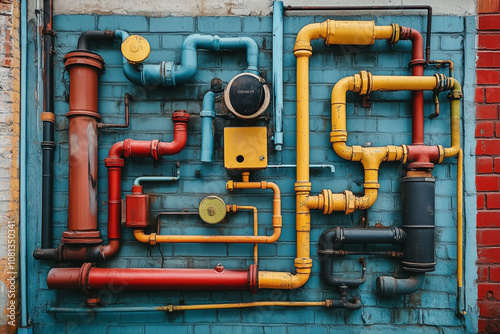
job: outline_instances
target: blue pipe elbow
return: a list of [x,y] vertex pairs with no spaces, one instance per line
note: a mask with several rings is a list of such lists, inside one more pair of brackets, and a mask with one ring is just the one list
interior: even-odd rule
[[203,101],[202,110],[200,114],[202,122],[202,132],[201,155],[201,162],[213,162],[213,152],[214,130],[214,121],[215,115],[214,106],[215,96],[214,92],[210,91],[204,95]]
[[[246,48],[248,65],[246,71],[258,75],[258,47],[255,41],[248,37],[226,38],[222,38],[216,35],[206,35],[194,34],[187,36],[183,43],[181,51],[181,65],[176,65],[172,62],[163,62],[159,64],[145,64],[139,69],[130,64],[123,57],[123,71],[128,80],[136,84],[149,85],[156,85],[161,84],[165,86],[174,86],[191,80],[197,72],[197,50],[201,48],[216,51]],[[116,30],[115,36],[122,39],[122,43],[129,35],[126,31]]]
[[397,279],[391,276],[381,276],[377,278],[377,290],[378,294],[385,297],[389,297],[397,295],[405,295],[413,293],[418,290],[421,286],[424,280],[425,276],[423,273],[417,273],[405,279]]

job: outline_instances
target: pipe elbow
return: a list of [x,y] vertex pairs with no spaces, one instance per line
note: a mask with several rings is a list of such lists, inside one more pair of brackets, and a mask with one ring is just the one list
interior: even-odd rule
[[294,54],[297,58],[299,51],[305,51],[309,53],[309,55],[312,54],[311,40],[320,38],[321,30],[325,30],[322,35],[326,37],[326,27],[325,23],[313,23],[305,26],[301,29],[297,35],[295,44],[294,49]]
[[295,275],[291,275],[291,278],[290,289],[295,289],[303,286],[308,280],[310,276],[311,270],[310,268],[306,269],[302,269],[304,272],[298,270],[296,274]]
[[145,234],[144,231],[145,230],[134,230],[134,236],[136,240],[142,243],[150,244],[150,236]]
[[122,158],[124,154],[124,141],[121,141],[114,144],[113,145],[110,149],[109,153],[108,158]]
[[421,286],[424,280],[425,276],[423,273],[419,273],[413,275],[408,278],[404,279],[398,279],[391,276],[381,276],[377,278],[377,293],[385,297],[389,297],[397,295],[405,295],[413,293],[418,290]]
[[352,160],[353,156],[353,148],[349,146],[347,146],[345,142],[334,142],[333,144],[333,148],[336,153],[342,158],[346,160]]
[[124,59],[123,64],[123,72],[126,78],[131,82],[135,84],[142,84],[141,76],[142,76],[141,72],[136,70],[133,66]]
[[106,260],[112,257],[116,254],[120,247],[120,240],[118,239],[109,239],[108,245],[99,246],[101,247],[102,260]]
[[258,54],[259,52],[257,44],[252,38],[246,37],[241,37],[241,40],[245,47],[247,55],[247,71],[252,73],[258,75]]
[[355,206],[356,210],[361,210],[370,208],[376,201],[376,200],[378,196],[378,190],[369,188],[370,189],[365,189],[365,195],[361,197],[356,197],[355,202]]

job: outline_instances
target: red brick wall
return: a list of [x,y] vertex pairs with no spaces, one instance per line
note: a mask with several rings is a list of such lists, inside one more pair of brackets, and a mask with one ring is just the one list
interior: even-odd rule
[[478,52],[476,76],[477,83],[475,96],[476,106],[476,129],[475,134],[477,142],[476,151],[476,165],[477,213],[478,284],[479,332],[500,332],[500,194],[499,190],[500,172],[500,125],[499,116],[500,94],[500,0],[478,0]]

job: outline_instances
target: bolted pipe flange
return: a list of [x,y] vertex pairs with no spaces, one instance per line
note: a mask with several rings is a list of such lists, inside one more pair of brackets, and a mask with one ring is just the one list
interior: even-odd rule
[[395,44],[399,41],[400,37],[400,30],[401,30],[400,26],[396,23],[392,23],[391,25],[392,29],[392,34],[389,40],[387,41],[391,44]]
[[189,113],[185,110],[175,110],[172,115],[172,120],[174,123],[181,122],[186,123],[188,122],[190,117]]

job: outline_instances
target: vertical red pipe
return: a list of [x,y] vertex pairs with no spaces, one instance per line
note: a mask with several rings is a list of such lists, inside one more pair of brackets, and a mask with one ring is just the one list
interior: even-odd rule
[[[416,30],[405,27],[401,27],[401,40],[409,39],[412,43],[412,59],[408,65],[412,67],[412,76],[423,76],[425,62],[424,58],[423,39],[420,33]],[[423,91],[414,91],[412,94],[412,101],[413,105],[412,112],[412,145],[424,145],[424,127],[423,123],[424,115],[424,106]]]
[[67,115],[69,119],[69,175],[68,230],[63,233],[62,242],[74,244],[95,244],[101,242],[100,233],[97,229],[97,155],[98,145],[97,122],[100,117],[98,113],[98,76],[104,65],[103,59],[98,55],[84,51],[69,52],[64,58],[66,70],[69,72],[70,82],[69,111]]

